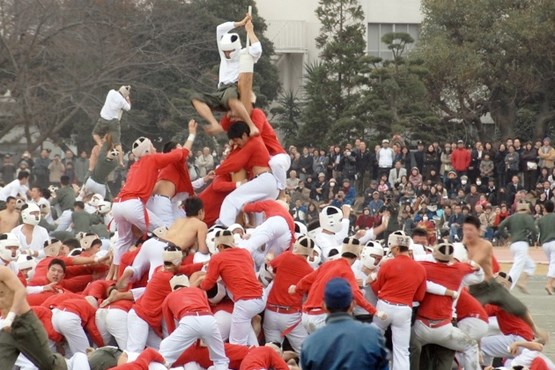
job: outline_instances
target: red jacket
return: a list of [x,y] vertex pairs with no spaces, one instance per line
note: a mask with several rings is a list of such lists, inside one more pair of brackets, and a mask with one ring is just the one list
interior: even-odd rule
[[294,309],[301,310],[303,296],[300,294],[290,295],[287,290],[291,285],[295,285],[305,276],[313,272],[312,268],[308,263],[305,257],[287,251],[274,258],[270,263],[275,275],[273,286],[268,297],[267,303],[271,305],[285,306]]
[[282,206],[274,200],[263,200],[250,203],[244,206],[244,211],[248,213],[259,213],[264,212],[266,219],[276,216],[281,217],[287,222],[291,235],[291,239],[290,246],[294,243],[295,239],[295,225],[294,220],[290,213]]
[[303,306],[303,311],[306,312],[315,308],[323,308],[324,294],[325,287],[329,281],[335,278],[343,278],[348,281],[351,286],[353,294],[353,298],[357,305],[358,305],[373,315],[377,312],[373,305],[366,301],[359,287],[349,262],[343,258],[329,261],[323,264],[316,270],[307,275],[296,284],[296,292],[302,294],[308,292],[308,296]]
[[[254,124],[258,129],[261,137],[270,155],[274,156],[281,153],[286,153],[279,141],[276,134],[274,130],[268,121],[266,116],[261,109],[256,108],[251,111],[251,118]],[[227,131],[233,122],[225,115],[220,122],[224,130]]]
[[260,137],[250,137],[242,148],[236,148],[232,150],[228,156],[214,172],[218,175],[228,174],[238,172],[243,169],[247,171],[249,178],[253,176],[252,172],[252,168],[256,166],[259,167],[268,167],[270,157],[268,151]]
[[58,304],[54,304],[55,307],[61,310],[65,309],[68,313],[69,312],[73,313],[77,315],[81,318],[81,323],[83,327],[88,333],[94,342],[98,347],[104,346],[104,342],[96,325],[95,319],[96,313],[96,309],[89,304],[82,296],[81,298],[64,300],[65,301]]
[[463,172],[468,170],[471,163],[471,154],[469,150],[462,148],[456,148],[451,155],[451,163],[455,171]]
[[138,356],[136,360],[130,363],[125,364],[118,366],[110,368],[110,370],[148,370],[149,364],[153,362],[157,362],[165,365],[165,361],[161,354],[152,348],[147,348]]
[[231,181],[231,176],[227,173],[222,175],[216,175],[214,179],[198,196],[203,202],[205,214],[203,221],[210,227],[215,223],[219,216],[221,205],[227,195],[236,189],[236,183]]
[[158,175],[158,180],[164,180],[172,182],[175,186],[175,194],[186,192],[191,196],[194,195],[194,192],[188,171],[187,164],[187,159],[189,155],[188,149],[184,148],[182,149],[187,151],[184,159],[173,162],[161,170]]
[[289,370],[289,366],[287,364],[278,354],[275,350],[269,347],[264,346],[251,349],[247,355],[243,360],[241,364],[240,370],[255,370],[266,369],[285,370]]

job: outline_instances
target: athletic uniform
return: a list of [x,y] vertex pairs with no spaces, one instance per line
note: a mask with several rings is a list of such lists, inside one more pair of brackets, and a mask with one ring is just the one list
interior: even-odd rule
[[235,223],[236,218],[244,204],[260,200],[269,199],[276,199],[278,192],[276,178],[269,172],[263,172],[255,176],[252,173],[253,167],[268,167],[269,153],[260,137],[252,137],[247,141],[243,147],[232,150],[228,157],[223,162],[215,171],[216,175],[224,175],[246,170],[250,180],[233,191],[225,198],[221,206],[219,222],[227,227]]
[[106,200],[106,198],[109,193],[106,184],[108,177],[113,170],[117,167],[118,163],[117,159],[110,160],[105,156],[109,150],[108,143],[104,143],[101,147],[99,153],[96,164],[90,176],[85,182],[85,186],[87,194],[100,194]]
[[426,272],[421,265],[405,255],[399,255],[382,263],[376,281],[372,283],[372,289],[378,297],[376,309],[383,311],[387,314],[387,319],[381,321],[375,317],[373,321],[383,332],[391,325],[393,345],[393,370],[410,369],[409,352],[410,335],[411,327],[412,305],[414,301],[419,302],[423,300],[426,290]]
[[[276,256],[289,249],[294,241],[295,226],[293,218],[287,210],[274,200],[264,200],[247,204],[243,208],[244,212],[249,213],[264,213],[265,217],[264,222],[255,228],[248,239],[242,240],[238,243],[239,247],[247,249],[253,256],[257,271],[263,263],[265,257],[268,253],[272,253]],[[263,250],[260,249],[265,246]]]
[[[207,346],[210,354],[210,358],[214,365],[214,370],[227,370],[229,362],[226,356],[222,339],[215,319],[210,309],[206,294],[203,290],[195,287],[182,287],[168,295],[163,304],[163,314],[166,324],[169,336],[162,340],[160,347],[160,352],[169,364],[174,364],[182,352],[192,345],[200,338]],[[179,321],[177,328],[174,320]]]
[[299,255],[287,251],[270,261],[275,276],[267,301],[263,326],[266,342],[282,342],[286,336],[295,352],[300,353],[301,345],[308,334],[305,328],[301,323],[302,319],[301,308],[302,310],[302,294],[289,295],[288,289],[291,285],[295,285],[305,276],[314,271],[308,263],[305,256]]
[[[261,109],[256,108],[251,111],[251,118],[254,124],[258,129],[261,137],[270,155],[269,165],[278,184],[278,188],[281,190],[285,189],[286,184],[287,172],[291,165],[291,158],[281,145],[273,128],[268,121],[266,116]],[[223,116],[220,122],[224,130],[227,131],[233,122],[229,118],[228,116]]]
[[176,149],[168,153],[156,153],[143,156],[132,165],[129,171],[125,185],[118,195],[114,200],[112,210],[113,216],[117,226],[118,234],[118,239],[115,247],[113,264],[119,265],[121,257],[125,251],[131,247],[134,241],[132,230],[133,225],[137,227],[144,232],[153,230],[162,225],[160,219],[149,211],[145,205],[151,195],[153,189],[157,180],[159,170],[176,161],[183,160],[188,153],[188,149]]
[[376,313],[376,308],[366,301],[359,287],[349,262],[343,258],[326,262],[318,268],[300,280],[296,287],[296,293],[303,294],[308,292],[308,296],[303,306],[302,323],[309,334],[313,332],[317,329],[325,325],[327,314],[323,309],[324,293],[325,287],[330,280],[334,278],[344,278],[351,286],[353,293],[353,300],[372,315]]
[[248,251],[240,248],[228,248],[212,256],[208,264],[207,274],[199,287],[204,290],[210,290],[217,282],[220,276],[227,289],[230,296],[234,302],[229,342],[233,344],[247,345],[249,334],[251,327],[251,319],[256,315],[264,310],[265,303],[262,297],[262,285],[257,279],[254,270],[254,263],[252,257]]

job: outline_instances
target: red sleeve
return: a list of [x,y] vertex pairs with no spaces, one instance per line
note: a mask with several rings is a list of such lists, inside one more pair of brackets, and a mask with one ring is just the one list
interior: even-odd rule
[[468,167],[471,163],[471,155],[470,151],[467,150],[466,155],[466,166]]
[[223,115],[221,119],[220,120],[220,125],[222,126],[223,130],[227,132],[229,128],[231,125],[231,120],[227,115]]
[[196,263],[192,264],[190,263],[188,264],[183,264],[179,267],[178,272],[185,275],[189,276],[195,272],[199,271],[203,268],[204,264],[202,263]]
[[284,258],[285,254],[283,253],[270,261],[270,266],[272,267],[274,274],[276,273],[278,268],[281,263],[281,262],[285,257]]
[[271,368],[275,370],[289,370],[289,367],[285,361],[280,357],[276,351],[272,350],[271,352],[270,367]]
[[232,191],[236,189],[236,183],[231,181],[230,182],[229,176],[223,175],[217,175],[214,179],[212,183],[212,186],[214,191],[227,193]]
[[501,310],[498,306],[491,304],[486,304],[484,307],[485,310],[489,317],[490,316],[494,316]]
[[218,255],[216,255],[209,261],[208,265],[207,272],[204,279],[200,285],[200,289],[206,290],[210,290],[216,283],[218,279],[219,275]]
[[189,154],[189,150],[185,148],[180,149],[175,149],[168,153],[155,153],[144,157],[153,162],[156,168],[161,169],[165,167],[173,162],[184,160]]
[[220,165],[215,171],[216,175],[223,175],[240,171],[242,169],[247,165],[250,155],[251,155],[250,151],[251,145],[246,145],[242,148],[233,150],[229,155]]
[[375,281],[371,283],[371,287],[375,294],[377,295],[381,289],[385,281],[384,274],[385,276],[385,270],[386,272],[388,263],[384,263],[379,270],[377,275],[377,279]]
[[165,298],[165,299],[163,303],[162,308],[163,317],[166,323],[167,331],[168,329],[168,334],[171,334],[175,329],[175,323],[173,315],[169,307],[169,299],[171,299],[172,293]]
[[420,284],[416,292],[415,293],[414,300],[418,302],[420,302],[424,299],[426,292],[426,278],[425,276],[423,280]]
[[319,269],[315,270],[304,277],[296,284],[296,293],[303,294],[309,291],[310,288],[316,279]]
[[110,370],[148,370],[149,364],[153,362],[157,362],[165,365],[165,361],[161,354],[152,348],[148,348],[142,352],[135,361],[122,365],[110,368]]
[[265,212],[268,208],[272,201],[268,200],[261,200],[263,201],[258,201],[246,204],[244,207],[244,212],[249,213],[256,213]]
[[260,133],[262,133],[264,126],[264,124],[267,120],[267,118],[263,111],[259,109],[253,109],[251,115],[251,119],[253,123],[258,129]]

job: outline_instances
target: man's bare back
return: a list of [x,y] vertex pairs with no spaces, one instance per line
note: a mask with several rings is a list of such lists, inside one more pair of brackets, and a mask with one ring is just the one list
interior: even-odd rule
[[19,220],[20,216],[19,212],[15,211],[10,211],[6,209],[7,210],[0,211],[0,233],[5,233],[9,232],[19,224]]
[[209,253],[208,249],[206,245],[207,225],[202,221],[196,217],[187,217],[178,219],[173,223],[165,235],[163,239],[174,244],[184,250],[194,247],[198,247],[198,251],[205,254]]
[[492,244],[488,241],[479,237],[477,240],[471,242],[466,240],[463,241],[468,251],[468,255],[469,259],[474,261],[480,265],[484,271],[485,275],[485,280],[488,280],[494,277],[493,274],[492,264],[493,252],[493,248]]

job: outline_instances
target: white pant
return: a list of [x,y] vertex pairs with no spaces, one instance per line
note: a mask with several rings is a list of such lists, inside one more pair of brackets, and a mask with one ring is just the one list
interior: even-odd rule
[[401,370],[410,368],[410,356],[409,351],[411,327],[411,321],[412,311],[411,307],[404,305],[402,306],[390,304],[382,300],[378,300],[376,307],[377,311],[384,311],[387,315],[387,319],[381,320],[374,315],[373,324],[377,326],[384,333],[388,326],[391,326],[392,336],[393,351],[392,366],[392,370]]
[[463,331],[449,323],[449,324],[438,327],[430,328],[417,319],[413,327],[412,335],[414,335],[416,340],[423,345],[433,343],[449,349],[464,353],[462,367],[466,370],[481,370],[479,362],[478,343],[463,332]]
[[210,315],[205,316],[185,316],[180,320],[179,325],[170,335],[161,342],[160,347],[160,353],[166,360],[169,364],[173,364],[185,350],[193,344],[198,339],[202,339],[208,348],[210,359],[214,364],[216,370],[227,370],[229,361],[225,354],[224,345],[217,324],[216,319]]
[[479,342],[480,340],[488,334],[488,330],[489,326],[488,323],[478,318],[472,317],[467,317],[457,322],[457,327],[461,330],[471,338]]
[[547,277],[551,278],[555,278],[555,240],[544,244],[542,246],[545,254],[548,260],[549,265],[547,275]]
[[87,355],[83,353],[76,353],[68,360],[66,360],[67,364],[68,370],[90,370],[90,366],[89,364]]
[[162,256],[164,249],[167,245],[167,243],[163,242],[156,238],[151,238],[144,242],[136,256],[131,267],[133,270],[133,275],[131,282],[139,281],[148,270],[149,274],[148,280],[150,280],[156,268],[164,264]]
[[161,339],[149,325],[149,324],[137,315],[134,309],[131,309],[127,316],[128,333],[127,346],[126,350],[133,352],[142,352],[147,345],[156,349],[158,349],[160,345]]
[[221,206],[219,218],[219,222],[227,227],[235,223],[237,216],[244,205],[251,202],[268,199],[276,199],[279,192],[277,188],[277,183],[275,177],[270,173],[264,173],[242,185],[226,196]]
[[302,324],[308,334],[311,334],[316,331],[316,330],[325,326],[325,322],[327,317],[326,313],[315,315],[308,314],[306,313],[302,313]]
[[231,324],[229,342],[233,344],[238,344],[243,345],[252,344],[254,343],[248,343],[250,335],[249,334],[252,328],[251,321],[254,316],[263,311],[265,307],[265,303],[263,299],[260,298],[256,299],[251,299],[239,300],[234,303],[234,307],[232,315],[232,320]]
[[[253,257],[257,271],[264,262],[264,257],[270,252],[277,256],[289,248],[291,240],[291,232],[285,219],[279,216],[275,216],[267,219],[262,224],[255,228],[249,238],[240,242],[239,247],[247,249],[253,256]],[[265,246],[263,252],[259,249]]]
[[104,199],[106,196],[106,186],[107,185],[98,183],[95,181],[90,177],[85,181],[86,194],[100,194]]
[[282,343],[284,338],[282,335],[283,332],[295,325],[294,329],[289,333],[286,336],[293,349],[296,353],[300,353],[302,343],[308,335],[307,331],[301,323],[302,317],[301,312],[288,314],[275,312],[267,309],[264,315],[264,322],[263,326],[266,342],[277,342]]
[[481,339],[480,345],[483,355],[484,366],[485,364],[487,366],[492,365],[493,359],[497,357],[504,358],[511,358],[514,356],[507,351],[507,347],[511,344],[518,341],[526,341],[525,339],[517,335],[496,335],[494,336],[488,336]]
[[291,165],[291,159],[289,155],[285,153],[281,153],[271,157],[269,163],[272,173],[276,179],[277,183],[278,189],[281,190],[285,189],[286,184],[287,172]]
[[108,345],[114,339],[118,347],[123,349],[127,348],[128,329],[127,322],[127,312],[121,309],[107,307],[109,308],[100,308],[97,310],[95,319],[97,327],[104,341],[105,345]]
[[116,224],[118,233],[118,238],[115,247],[113,263],[119,266],[121,257],[134,243],[136,241],[132,231],[132,226],[134,225],[144,232],[146,232],[145,209],[148,213],[149,221],[149,226],[148,231],[152,231],[162,225],[158,217],[154,214],[146,209],[140,199],[130,199],[125,201],[113,203],[112,208],[113,219]]
[[168,197],[156,194],[153,194],[149,199],[146,205],[147,209],[158,217],[163,226],[170,227],[175,220],[172,202]]
[[513,256],[513,264],[508,274],[512,280],[511,290],[515,287],[521,275],[524,270],[530,271],[535,264],[531,259],[528,254],[529,243],[520,241],[510,244],[510,250]]
[[56,221],[58,225],[55,231],[66,231],[70,228],[72,221],[72,211],[70,210],[65,210],[61,214]]
[[215,312],[214,316],[216,320],[222,339],[225,343],[227,340],[228,342],[231,325],[232,318],[232,314],[226,311],[222,310]]
[[71,354],[80,353],[85,353],[87,348],[90,346],[88,338],[82,326],[80,317],[76,314],[71,312],[58,309],[52,309],[52,323],[54,330],[64,336],[68,344]]

